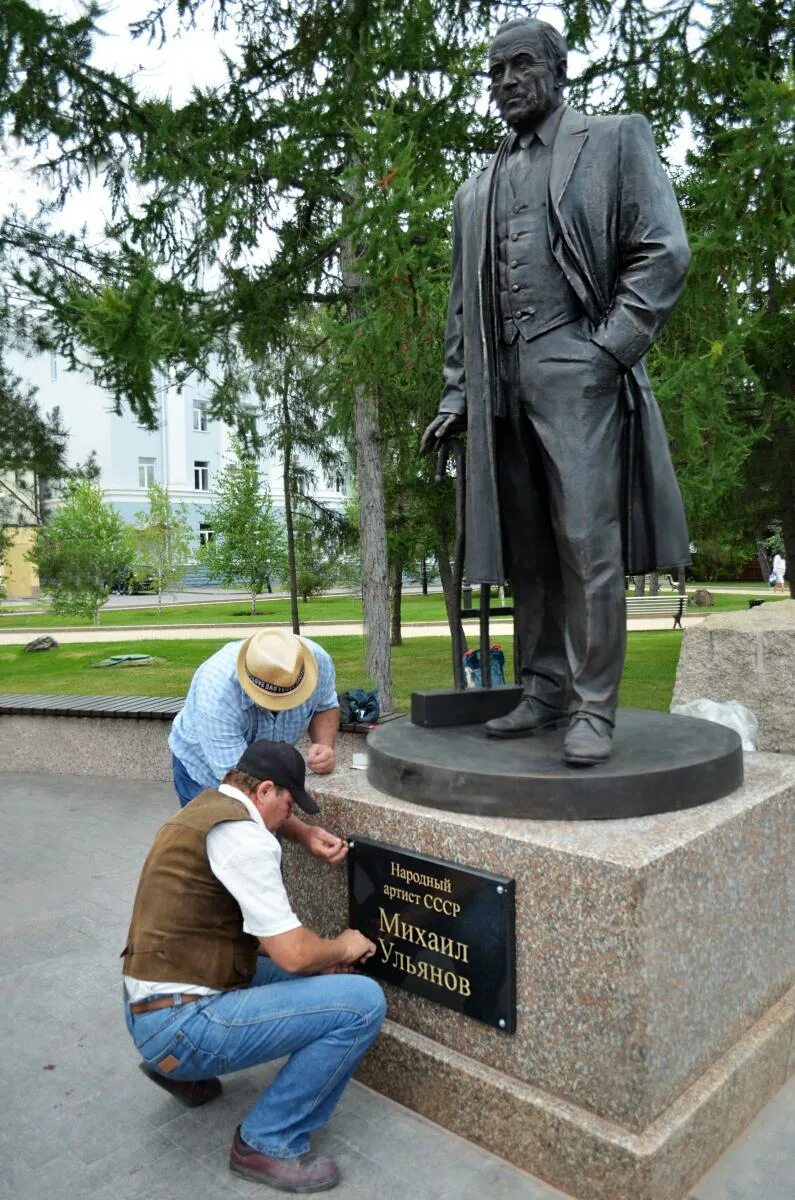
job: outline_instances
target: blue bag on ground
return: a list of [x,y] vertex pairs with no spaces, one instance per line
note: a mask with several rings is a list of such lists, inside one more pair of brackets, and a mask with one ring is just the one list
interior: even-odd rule
[[[471,688],[482,687],[481,655],[479,649],[470,649],[465,654],[463,659],[466,687]],[[504,670],[504,654],[501,648],[495,644],[490,649],[491,673],[491,681],[494,686],[506,684]]]

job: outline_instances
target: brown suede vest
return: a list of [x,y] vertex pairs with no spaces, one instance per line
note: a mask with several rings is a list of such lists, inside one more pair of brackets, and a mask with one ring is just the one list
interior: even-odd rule
[[160,829],[141,872],[126,946],[123,952],[124,973],[138,979],[153,981],[180,981],[225,990],[248,985],[255,972],[259,939],[244,932],[240,905],[210,870],[205,837],[220,822],[252,819],[243,804],[214,790],[205,790]]

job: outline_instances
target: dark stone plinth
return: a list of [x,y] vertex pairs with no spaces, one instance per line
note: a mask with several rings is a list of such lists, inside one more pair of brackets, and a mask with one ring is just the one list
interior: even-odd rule
[[426,727],[442,727],[484,723],[488,720],[505,715],[515,707],[522,695],[522,688],[518,685],[500,685],[490,688],[473,688],[463,691],[452,689],[437,689],[412,692],[411,698],[411,720],[413,724]]
[[563,730],[551,730],[529,738],[499,740],[487,738],[481,724],[444,728],[422,728],[404,719],[372,731],[368,738],[368,781],[387,794],[428,807],[496,817],[568,820],[616,819],[684,809],[712,802],[735,791],[744,781],[741,742],[735,731],[710,722],[648,710],[624,709],[618,712],[612,755],[608,763],[588,768],[568,768],[562,761]]

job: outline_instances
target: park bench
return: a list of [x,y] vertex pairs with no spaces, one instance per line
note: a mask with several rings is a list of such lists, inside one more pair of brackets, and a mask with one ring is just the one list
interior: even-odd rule
[[682,628],[682,618],[687,606],[687,596],[673,595],[652,595],[650,596],[630,596],[626,598],[626,607],[627,617],[673,616],[673,628]]

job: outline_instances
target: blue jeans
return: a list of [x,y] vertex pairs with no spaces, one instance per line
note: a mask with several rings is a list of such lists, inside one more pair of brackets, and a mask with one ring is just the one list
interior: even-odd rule
[[327,1122],[360,1060],[377,1035],[385,1016],[386,1004],[380,985],[366,977],[353,974],[298,976],[284,971],[266,957],[260,957],[251,987],[212,995],[183,1005],[133,1015],[125,1002],[126,1024],[145,1063],[154,1068],[170,1055],[177,1063],[163,1075],[180,1080],[194,1080],[223,1074],[289,1055],[273,1082],[263,1091],[241,1124],[241,1137],[250,1147],[276,1158],[294,1158],[309,1151],[309,1134]]
[[204,790],[204,786],[192,779],[184,765],[177,757],[172,754],[172,769],[174,786],[178,796],[181,808],[185,806],[197,795]]

